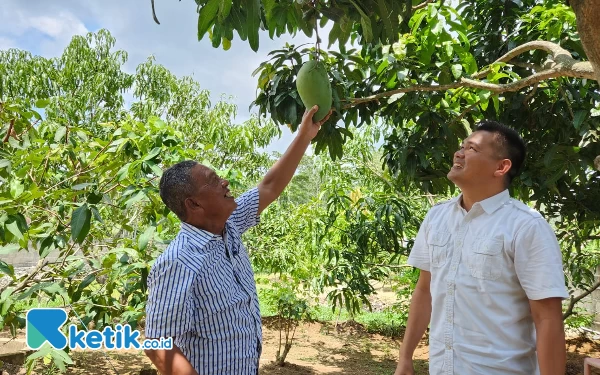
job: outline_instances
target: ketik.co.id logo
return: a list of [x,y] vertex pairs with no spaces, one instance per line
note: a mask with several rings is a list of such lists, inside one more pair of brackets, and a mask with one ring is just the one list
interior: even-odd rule
[[65,309],[55,308],[35,308],[28,311],[26,317],[26,338],[27,346],[31,349],[39,349],[46,341],[56,349],[64,349],[67,345],[72,349],[99,349],[103,348],[110,349],[172,349],[172,338],[146,339],[141,344],[138,340],[141,332],[131,329],[130,325],[116,325],[116,329],[105,327],[102,332],[95,330],[81,331],[72,323],[68,328],[68,338],[62,333],[61,328],[68,318]]
[[61,328],[67,319],[67,314],[65,310],[56,308],[49,308],[47,309],[39,308],[28,310],[26,317],[26,340],[27,346],[31,349],[38,349],[47,341],[53,347],[57,349],[64,349],[67,345],[68,341],[66,336],[61,332]]

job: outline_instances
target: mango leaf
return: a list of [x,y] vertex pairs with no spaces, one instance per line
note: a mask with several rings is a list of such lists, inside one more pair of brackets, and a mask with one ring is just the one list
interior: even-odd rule
[[386,2],[385,0],[378,0],[379,12],[381,18],[385,27],[387,35],[391,35],[390,36],[394,35],[395,30],[391,21],[391,17],[392,13],[387,7]]
[[22,233],[16,220],[6,224],[5,225],[6,229],[11,233],[17,238],[19,239],[23,239],[24,237]]
[[55,134],[54,140],[56,143],[60,143],[65,136],[67,130],[65,126],[60,126],[57,130]]
[[5,262],[1,260],[0,261],[0,272],[1,272],[12,277],[14,277],[14,269],[13,265],[10,265]]
[[21,181],[20,180],[15,178],[10,183],[10,192],[12,197],[15,198],[19,197],[23,192],[24,191],[24,187]]
[[247,0],[247,21],[246,19],[248,38],[251,49],[256,52],[259,47],[259,33],[260,11],[260,0]]
[[218,18],[219,22],[223,23],[226,18],[228,17],[232,7],[232,0],[221,0],[219,4]]
[[451,67],[452,75],[453,73],[454,78],[458,80],[462,75],[463,68],[461,64],[453,64]]
[[50,101],[49,99],[39,99],[35,102],[35,106],[38,108],[45,108],[48,104],[49,106]]
[[198,29],[197,34],[198,40],[201,40],[212,24],[218,12],[221,0],[210,0],[201,8],[198,20]]
[[156,229],[156,227],[151,225],[141,234],[138,240],[138,249],[141,251],[145,250]]
[[74,210],[71,221],[71,238],[78,243],[82,243],[89,232],[90,228],[91,216],[91,212],[86,202],[84,204],[75,210]]
[[160,154],[161,150],[161,148],[159,147],[155,147],[146,155],[144,156],[142,160],[146,161],[147,160],[151,160],[155,158],[156,156]]

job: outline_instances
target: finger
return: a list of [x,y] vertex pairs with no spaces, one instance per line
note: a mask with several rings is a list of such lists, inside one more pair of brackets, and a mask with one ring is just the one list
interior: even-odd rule
[[330,117],[333,111],[333,107],[328,113],[319,123],[319,125],[320,125],[326,122]]
[[309,109],[308,112],[308,113],[311,117],[318,111],[319,107],[318,105],[315,105]]

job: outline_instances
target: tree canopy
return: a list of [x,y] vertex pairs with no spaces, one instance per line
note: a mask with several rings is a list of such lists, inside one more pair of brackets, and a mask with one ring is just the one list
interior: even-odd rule
[[454,187],[445,177],[460,140],[467,136],[481,119],[496,119],[516,129],[527,140],[528,156],[523,173],[511,188],[512,195],[534,205],[554,224],[565,251],[565,263],[573,283],[579,287],[593,284],[594,257],[582,250],[596,245],[600,234],[600,175],[595,164],[600,166],[600,91],[598,87],[600,54],[600,7],[592,0],[475,0],[468,1],[314,0],[286,1],[264,0],[198,0],[198,40],[235,52],[236,35],[255,50],[259,48],[259,30],[268,31],[269,37],[300,33],[316,38],[314,46],[287,45],[269,53],[271,58],[258,66],[255,72],[259,91],[254,103],[260,114],[295,131],[304,109],[295,87],[295,79],[302,64],[310,59],[320,59],[326,64],[333,89],[334,114],[314,141],[317,153],[327,151],[334,161],[343,157],[345,144],[353,137],[353,129],[375,123],[391,126],[383,141],[382,163],[390,169],[396,186],[416,187],[426,193],[443,194],[453,191]]

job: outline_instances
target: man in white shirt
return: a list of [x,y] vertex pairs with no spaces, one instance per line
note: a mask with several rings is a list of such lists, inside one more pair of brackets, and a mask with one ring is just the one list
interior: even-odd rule
[[454,157],[448,178],[460,188],[461,195],[433,207],[427,214],[420,228],[407,263],[422,270],[412,297],[407,326],[395,375],[414,375],[412,355],[429,324],[430,374],[533,375],[564,374],[566,361],[565,337],[562,315],[562,299],[567,298],[560,248],[552,228],[538,212],[519,201],[510,198],[507,188],[518,173],[525,158],[525,144],[516,131],[496,122],[486,120],[464,141]]

